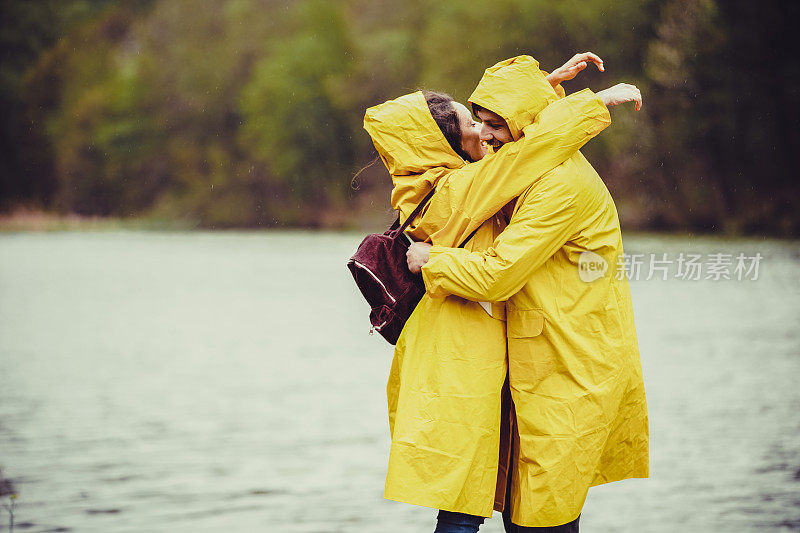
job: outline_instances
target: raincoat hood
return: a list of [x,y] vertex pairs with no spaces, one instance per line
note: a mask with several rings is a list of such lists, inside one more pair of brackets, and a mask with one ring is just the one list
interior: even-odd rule
[[364,119],[364,128],[370,136],[381,158],[392,176],[399,176],[419,174],[436,167],[459,168],[465,165],[464,160],[454,151],[433,119],[422,91],[418,91],[367,109]]
[[502,61],[487,69],[475,90],[469,98],[470,104],[480,106],[497,114],[506,120],[513,138],[517,142],[522,136],[522,129],[533,122],[536,115],[552,102],[558,99],[557,94],[540,69],[538,61],[530,56],[522,55]]

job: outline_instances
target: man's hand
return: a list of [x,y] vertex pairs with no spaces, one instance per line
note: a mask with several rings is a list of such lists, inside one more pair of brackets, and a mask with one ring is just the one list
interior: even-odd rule
[[640,90],[635,85],[621,83],[596,93],[607,107],[614,106],[631,101],[635,102],[635,111],[641,110],[642,104],[642,98]]
[[431,244],[422,242],[413,242],[410,246],[407,252],[407,261],[409,269],[412,273],[419,274],[421,271],[421,267],[427,263],[429,259]]
[[547,78],[554,88],[561,82],[570,80],[576,77],[579,72],[586,68],[589,63],[594,63],[597,67],[599,71],[604,72],[604,67],[603,60],[595,54],[590,52],[578,53],[563,65],[548,75]]

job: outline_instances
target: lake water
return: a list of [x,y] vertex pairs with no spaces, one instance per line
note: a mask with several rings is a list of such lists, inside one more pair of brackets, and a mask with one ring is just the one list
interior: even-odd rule
[[[368,336],[367,309],[344,266],[362,235],[300,232],[224,233],[87,232],[0,235],[0,470],[18,489],[15,531],[138,532],[432,532],[436,511],[381,499],[389,444],[385,387],[393,349],[378,336]],[[631,282],[651,419],[652,478],[629,480],[591,489],[581,522],[584,532],[711,532],[788,531],[800,529],[800,248],[797,242],[630,236],[625,251],[677,255],[682,252],[762,254],[758,280],[641,280]],[[502,532],[499,514],[480,529],[484,532]],[[8,515],[0,506],[0,530],[7,530]]]

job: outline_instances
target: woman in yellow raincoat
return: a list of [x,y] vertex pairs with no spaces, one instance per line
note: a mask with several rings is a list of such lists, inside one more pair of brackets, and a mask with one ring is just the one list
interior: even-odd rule
[[[409,320],[398,342],[387,389],[392,446],[385,490],[386,498],[462,513],[491,517],[498,485],[498,453],[500,437],[501,391],[506,374],[506,340],[503,305],[487,306],[491,316],[480,306],[457,297],[434,299],[425,297]],[[438,189],[432,201],[410,230],[413,237],[448,246],[456,245],[475,228],[479,228],[467,249],[484,250],[503,228],[503,222],[494,215],[536,178],[561,163],[610,122],[604,104],[588,90],[561,100],[536,66],[537,77],[531,87],[537,95],[528,111],[537,120],[526,129],[524,140],[501,153],[468,166],[441,132],[422,93],[410,94],[368,110],[364,123],[393,179],[392,205],[406,216],[434,185]]]
[[[422,272],[428,294],[436,299],[458,296],[473,301],[507,302],[508,372],[515,413],[510,500],[512,524],[534,528],[576,524],[590,486],[633,477],[649,476],[647,408],[627,277],[614,271],[623,252],[619,221],[614,203],[603,182],[579,151],[564,163],[533,181],[515,202],[509,225],[486,251],[450,248],[434,243]],[[498,153],[520,142],[531,119],[527,113],[529,102],[539,96],[528,88],[530,69],[520,68],[515,58],[488,69],[469,102],[502,118],[515,142],[504,144]],[[413,245],[410,256],[423,252],[428,245]]]

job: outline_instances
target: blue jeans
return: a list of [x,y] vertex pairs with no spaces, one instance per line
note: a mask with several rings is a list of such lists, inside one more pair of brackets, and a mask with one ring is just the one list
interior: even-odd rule
[[462,513],[440,510],[437,519],[437,526],[434,533],[476,533],[479,529],[480,525],[484,523],[484,517],[476,516]]

